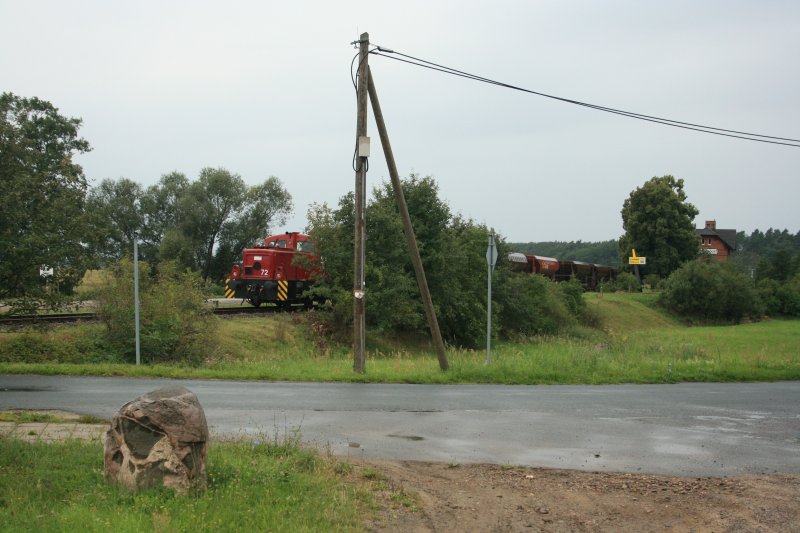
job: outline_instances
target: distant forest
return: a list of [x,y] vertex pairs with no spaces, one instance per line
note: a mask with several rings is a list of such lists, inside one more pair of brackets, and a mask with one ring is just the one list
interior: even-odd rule
[[769,278],[779,280],[787,280],[800,273],[800,231],[796,234],[790,234],[787,229],[781,230],[769,228],[765,233],[757,229],[748,236],[743,232],[737,232],[737,252],[732,258],[735,264],[757,279]]
[[612,266],[620,266],[620,260],[618,240],[610,240],[595,243],[578,241],[568,242],[550,242],[508,243],[513,251],[555,258],[563,260],[573,260]]
[[[770,228],[766,232],[756,229],[749,235],[743,231],[737,232],[736,243],[737,252],[731,256],[731,262],[757,279],[769,278],[779,280],[787,280],[800,273],[800,232],[793,234],[788,231]],[[513,251],[557,258],[563,260],[575,260],[620,267],[621,263],[617,239],[599,242],[547,242],[507,243]]]

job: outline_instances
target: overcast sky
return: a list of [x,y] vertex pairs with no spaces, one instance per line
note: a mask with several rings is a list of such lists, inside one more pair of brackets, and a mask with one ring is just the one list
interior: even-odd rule
[[[353,187],[352,153],[355,139],[356,101],[350,77],[353,42],[366,30],[372,42],[404,53],[525,88],[600,105],[690,122],[781,137],[800,138],[800,1],[782,1],[467,1],[160,2],[0,0],[0,90],[49,100],[65,115],[83,118],[81,134],[94,148],[78,159],[92,183],[124,177],[148,186],[175,169],[194,179],[203,167],[224,167],[254,184],[276,175],[294,197],[295,213],[284,230],[303,230],[309,203],[334,204]],[[433,175],[452,210],[489,225],[513,241],[574,240],[599,241],[622,235],[621,205],[630,192],[652,177],[670,174],[683,179],[689,199],[700,211],[696,224],[715,218],[720,228],[800,230],[800,149],[719,137],[639,121],[450,76],[371,55],[370,62],[400,174]],[[374,186],[389,178],[374,122],[369,123],[372,146],[368,184]]]

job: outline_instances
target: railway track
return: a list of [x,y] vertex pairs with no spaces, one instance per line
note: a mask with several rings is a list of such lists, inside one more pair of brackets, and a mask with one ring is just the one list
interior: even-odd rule
[[[98,314],[85,312],[79,313],[40,314],[30,315],[0,315],[0,326],[14,326],[37,325],[84,322],[88,322],[98,320]],[[251,315],[268,314],[285,310],[274,306],[265,306],[257,308],[250,306],[244,306],[240,307],[220,307],[211,309],[213,314],[221,316]],[[294,307],[287,310],[290,311],[299,310],[303,307]]]

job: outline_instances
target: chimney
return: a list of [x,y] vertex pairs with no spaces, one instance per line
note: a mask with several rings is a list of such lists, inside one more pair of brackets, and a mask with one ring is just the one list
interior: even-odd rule
[[705,222],[705,228],[708,229],[716,231],[716,221],[714,220],[708,220],[706,221]]

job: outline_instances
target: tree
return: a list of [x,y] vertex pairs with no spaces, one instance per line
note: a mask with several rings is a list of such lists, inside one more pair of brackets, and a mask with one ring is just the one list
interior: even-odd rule
[[[103,263],[116,260],[132,254],[134,237],[145,232],[145,221],[140,204],[145,193],[138,183],[126,178],[115,180],[106,179],[89,191],[87,202],[87,215],[92,227],[92,239],[96,259]],[[152,261],[155,250],[151,247],[142,246],[140,252],[141,260]]]
[[0,208],[0,297],[47,298],[48,293],[38,270],[43,264],[54,268],[50,285],[68,293],[81,279],[90,258],[84,208],[87,184],[82,167],[73,161],[73,156],[90,151],[89,143],[78,136],[81,119],[62,116],[51,103],[37,98],[24,98],[5,92],[0,97]]
[[683,180],[667,175],[660,177],[654,177],[631,193],[624,203],[621,211],[625,233],[620,240],[620,254],[625,264],[632,249],[636,249],[637,255],[647,258],[647,271],[665,277],[675,270],[684,262],[697,257],[699,248],[699,240],[695,230],[693,220],[699,212],[686,198]]
[[218,244],[214,255],[210,271],[213,278],[222,278],[233,262],[240,260],[243,249],[262,241],[270,232],[271,226],[284,224],[288,215],[292,213],[292,197],[277,177],[271,176],[262,183],[251,187],[246,190],[244,202],[238,217],[223,226],[219,236]]
[[679,316],[690,318],[704,322],[713,322],[720,321],[738,323],[745,317],[758,318],[762,311],[762,303],[750,279],[744,274],[731,265],[707,259],[686,262],[666,279],[664,289],[659,298],[660,303]]
[[162,179],[162,188],[153,190],[153,198],[149,201],[156,206],[163,206],[164,210],[154,210],[158,217],[152,231],[155,237],[160,236],[160,260],[177,260],[185,267],[200,270],[203,280],[221,278],[234,259],[239,257],[243,248],[266,236],[272,224],[284,222],[288,214],[292,212],[292,199],[277,177],[271,177],[261,184],[249,188],[240,176],[225,169],[208,167],[201,170],[198,180],[187,184],[181,179],[181,175],[171,174]]
[[[401,181],[443,338],[451,345],[476,347],[485,343],[487,268],[485,256],[489,230],[485,226],[452,214],[446,202],[440,198],[438,188],[433,178],[413,175]],[[368,326],[385,332],[426,336],[428,330],[419,292],[391,186],[385,183],[375,189],[367,207],[366,285],[368,290],[366,316]],[[340,199],[337,209],[315,204],[309,211],[309,231],[323,260],[325,275],[314,289],[319,296],[330,297],[335,302],[332,329],[343,334],[351,324],[352,311],[354,194],[350,193]],[[497,262],[494,281],[496,305],[493,309],[497,330],[505,336],[556,331],[575,322],[560,290],[548,280],[529,281],[530,276],[511,273],[508,261]],[[498,238],[498,256],[504,257],[508,247],[502,238]],[[531,302],[537,305],[527,307],[527,315],[521,316],[516,311]]]
[[161,176],[158,184],[148,187],[142,199],[141,207],[146,219],[146,228],[143,234],[143,239],[157,248],[169,231],[177,227],[180,219],[179,212],[179,201],[189,188],[190,182],[184,173],[172,172]]

